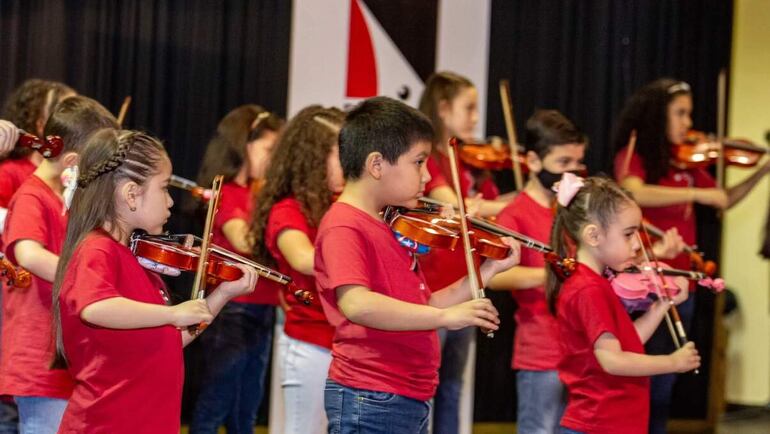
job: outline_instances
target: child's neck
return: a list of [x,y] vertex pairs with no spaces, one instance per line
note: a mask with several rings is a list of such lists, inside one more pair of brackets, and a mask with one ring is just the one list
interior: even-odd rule
[[593,253],[590,249],[580,246],[577,251],[577,257],[578,261],[586,266],[598,274],[602,275],[606,267]]
[[63,186],[61,182],[61,178],[62,170],[58,163],[50,160],[43,160],[33,173],[54,191],[58,196],[62,197]]
[[246,164],[244,164],[239,171],[233,178],[232,181],[237,184],[241,186],[245,186],[249,185],[249,177],[248,177]]
[[524,191],[538,204],[546,208],[550,207],[554,199],[554,193],[544,187],[532,173],[524,187]]
[[372,193],[371,189],[365,180],[359,180],[355,181],[347,181],[345,186],[337,202],[347,203],[365,212],[375,218],[380,219],[380,211],[386,204],[382,203],[378,196]]

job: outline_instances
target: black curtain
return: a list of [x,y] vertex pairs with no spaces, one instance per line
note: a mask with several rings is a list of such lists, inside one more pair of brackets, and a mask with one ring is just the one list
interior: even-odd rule
[[[721,0],[686,1],[629,0],[619,1],[542,0],[536,1],[493,1],[491,19],[487,130],[489,134],[506,136],[498,90],[499,79],[509,79],[518,132],[522,131],[526,120],[536,108],[552,108],[560,110],[588,134],[591,141],[586,160],[590,173],[610,172],[613,157],[610,142],[613,124],[625,100],[635,89],[659,77],[670,76],[687,81],[693,88],[695,106],[693,116],[695,128],[712,132],[716,130],[717,75],[729,65],[731,40],[733,2]],[[494,340],[479,337],[476,378],[475,421],[515,421],[516,398],[514,373],[510,367],[515,305],[509,294],[488,293],[501,313],[502,330]],[[690,336],[705,358],[700,376],[682,375],[676,387],[672,417],[702,419],[706,413],[714,302],[712,294],[699,290],[696,300],[696,316]],[[709,258],[717,258],[720,228],[718,220],[710,209],[698,209],[700,244]],[[499,182],[510,189],[512,184],[510,170],[499,174]]]

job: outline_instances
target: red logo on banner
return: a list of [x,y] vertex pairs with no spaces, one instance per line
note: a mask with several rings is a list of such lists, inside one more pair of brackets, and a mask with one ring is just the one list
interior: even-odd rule
[[347,98],[364,98],[378,95],[377,70],[373,44],[368,26],[357,0],[351,0],[350,31],[349,39],[346,93]]

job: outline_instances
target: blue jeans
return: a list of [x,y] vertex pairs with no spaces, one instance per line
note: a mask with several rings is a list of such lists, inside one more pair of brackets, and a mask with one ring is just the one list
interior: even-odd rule
[[452,331],[440,330],[439,335],[442,342],[442,352],[441,365],[439,371],[439,383],[434,400],[433,434],[457,434],[459,430],[459,416],[460,396],[463,386],[463,375],[468,358],[469,348],[476,334],[476,327],[465,327],[467,328]]
[[0,434],[18,434],[18,427],[19,421],[17,408],[13,403],[0,400]]
[[[666,427],[669,416],[673,389],[677,376],[676,374],[663,374],[650,377],[650,409],[649,434],[665,434],[667,431]],[[669,354],[675,350],[672,338],[664,319],[653,335],[648,341],[645,346],[647,354],[656,355]],[[695,296],[692,292],[687,300],[677,307],[681,317],[685,330],[689,332],[693,317],[695,305]]]
[[55,434],[58,430],[63,414],[67,405],[67,400],[54,398],[39,397],[13,396],[17,405],[19,414],[19,430],[20,434]]
[[558,378],[558,372],[554,370],[546,371],[539,371],[519,370],[516,374],[516,383],[518,400],[517,415],[517,432],[523,434],[555,434],[566,405],[566,392],[565,388]]
[[328,378],[326,382],[324,403],[329,424],[328,429],[328,434],[427,434],[430,411],[430,402],[416,400],[392,393],[372,391],[352,388],[341,385]]
[[561,434],[584,434],[581,432],[577,431],[561,426],[560,425],[558,433]]
[[203,373],[201,377],[201,389],[194,407],[194,411],[190,426],[190,434],[216,434],[221,424],[225,424],[228,434],[252,434],[258,409],[264,393],[264,380],[270,353],[272,338],[272,329],[275,316],[275,307],[271,305],[259,305],[231,302],[225,306],[211,325],[199,338],[204,349]]

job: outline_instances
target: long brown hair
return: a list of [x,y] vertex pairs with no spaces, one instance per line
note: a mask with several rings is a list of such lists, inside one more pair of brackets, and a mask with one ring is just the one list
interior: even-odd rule
[[253,213],[250,235],[253,242],[253,253],[256,260],[271,265],[275,263],[265,244],[265,231],[270,210],[275,203],[289,196],[294,196],[301,205],[303,213],[313,227],[317,225],[331,204],[331,193],[328,189],[327,178],[327,159],[333,147],[338,141],[338,132],[326,124],[341,125],[345,114],[337,108],[326,108],[316,105],[304,108],[289,121],[276,146],[265,178],[266,182],[257,199]]
[[[584,185],[567,206],[557,205],[557,212],[551,229],[550,245],[561,258],[575,258],[579,246],[581,231],[587,224],[592,223],[598,224],[602,229],[607,229],[619,211],[630,203],[634,203],[633,199],[628,192],[623,189],[611,179],[602,177],[589,177],[584,180]],[[562,286],[562,282],[551,267],[546,267],[546,297],[550,311],[555,314],[558,296]]]
[[91,136],[80,157],[81,174],[71,205],[65,241],[58,262],[53,288],[53,306],[56,347],[56,355],[52,365],[55,369],[66,367],[66,357],[63,345],[59,296],[68,265],[76,249],[89,233],[106,225],[110,227],[118,227],[118,217],[115,205],[115,191],[123,181],[130,180],[143,187],[149,178],[158,172],[160,163],[168,157],[160,141],[142,132],[110,129],[102,129]]
[[[433,73],[427,81],[418,106],[419,110],[429,118],[433,126],[434,132],[434,144],[442,140],[447,128],[443,121],[439,115],[439,110],[441,102],[450,103],[464,89],[474,87],[473,83],[467,78],[458,74],[446,71]],[[437,148],[434,146],[434,153]]]
[[260,138],[265,131],[277,132],[281,129],[283,122],[280,118],[260,106],[253,104],[239,106],[232,110],[220,120],[214,135],[208,143],[197,179],[198,184],[202,186],[210,186],[215,176],[223,174],[225,183],[231,181],[237,174],[243,165],[246,158],[246,144],[250,141]]

